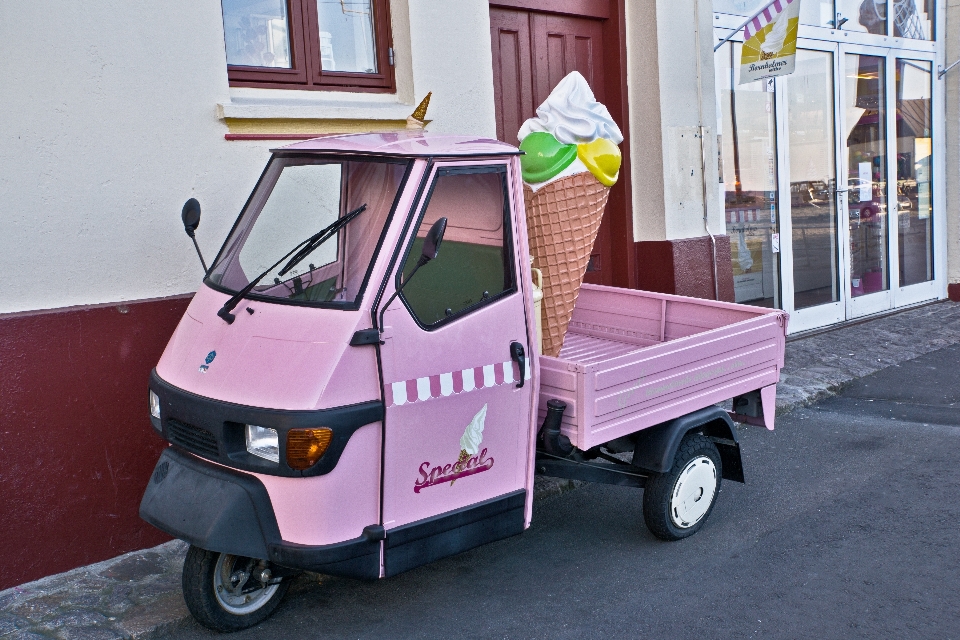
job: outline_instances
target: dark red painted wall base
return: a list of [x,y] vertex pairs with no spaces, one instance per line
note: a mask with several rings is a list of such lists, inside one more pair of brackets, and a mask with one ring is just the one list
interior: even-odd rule
[[190,300],[190,295],[156,300],[0,316],[0,550],[0,590],[58,572],[164,542],[170,538],[138,519],[139,501],[157,459],[165,444],[152,430],[148,416],[147,384],[149,375]]
[[[637,289],[709,299],[715,299],[711,242],[709,236],[676,240],[636,242]],[[729,236],[719,234],[716,238],[718,284],[720,300],[734,302],[734,289]]]
[[949,286],[947,291],[949,300],[956,302],[960,302],[960,283],[952,283],[947,285]]

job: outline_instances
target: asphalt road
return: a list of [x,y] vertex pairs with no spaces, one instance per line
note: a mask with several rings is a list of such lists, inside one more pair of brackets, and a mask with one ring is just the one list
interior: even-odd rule
[[[718,504],[703,530],[688,540],[671,543],[657,541],[643,526],[639,490],[593,485],[537,503],[533,526],[524,534],[376,583],[300,577],[273,618],[254,629],[229,636],[233,638],[679,638],[960,638],[960,366],[960,346],[935,352],[860,380],[839,397],[780,418],[775,432],[750,427],[741,431],[747,485],[724,482]],[[174,636],[187,639],[219,637],[191,622]]]

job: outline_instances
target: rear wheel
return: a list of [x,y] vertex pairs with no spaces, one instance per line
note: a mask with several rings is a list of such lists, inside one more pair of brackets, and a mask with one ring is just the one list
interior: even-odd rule
[[256,625],[271,615],[289,587],[289,579],[273,578],[270,574],[269,563],[263,560],[209,551],[191,545],[184,562],[182,583],[185,602],[192,615],[204,626],[222,632],[236,631]]
[[674,459],[673,466],[669,472],[654,475],[647,481],[643,497],[643,512],[646,525],[655,536],[664,540],[677,540],[693,535],[701,528],[712,510],[721,484],[722,471],[720,457],[714,443],[703,435],[692,433],[684,437]]

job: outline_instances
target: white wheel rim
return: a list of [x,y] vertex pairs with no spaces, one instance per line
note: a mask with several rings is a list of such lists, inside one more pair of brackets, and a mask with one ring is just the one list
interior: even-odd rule
[[687,463],[679,476],[672,492],[670,504],[670,514],[673,524],[681,529],[689,528],[697,524],[705,515],[714,501],[717,488],[717,473],[715,463],[708,456],[698,456]]
[[[225,554],[220,554],[215,565],[213,580],[214,592],[218,602],[223,609],[232,615],[245,615],[253,612],[265,605],[279,588],[279,583],[271,585],[245,593],[241,593],[243,584],[238,587],[231,578],[234,572],[237,556]],[[252,576],[247,578],[246,583],[255,580]]]

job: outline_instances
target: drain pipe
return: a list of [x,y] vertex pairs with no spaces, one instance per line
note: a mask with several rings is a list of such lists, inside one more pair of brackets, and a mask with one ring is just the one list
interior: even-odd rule
[[719,300],[719,290],[716,239],[709,228],[708,217],[708,196],[705,171],[707,162],[706,158],[705,135],[706,129],[703,124],[703,103],[702,80],[701,47],[699,32],[699,0],[694,0],[695,26],[694,32],[696,40],[697,90],[697,98],[700,146],[702,199],[704,228],[711,241],[711,247],[715,300]]

